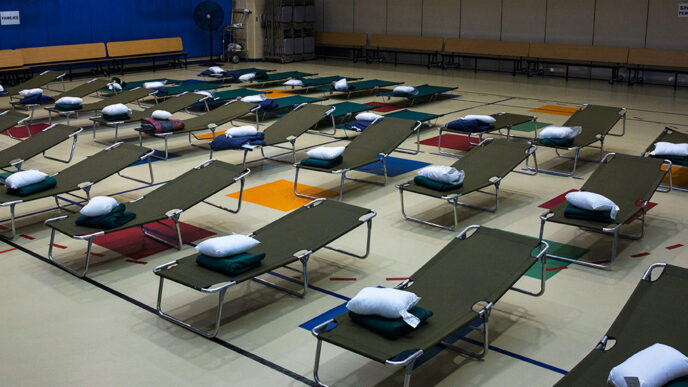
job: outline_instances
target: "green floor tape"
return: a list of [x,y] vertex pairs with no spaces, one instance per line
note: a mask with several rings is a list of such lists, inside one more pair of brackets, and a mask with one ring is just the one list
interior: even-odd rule
[[[524,123],[512,126],[511,130],[515,131],[528,132],[532,132],[535,130],[532,122],[527,122],[525,123]],[[547,126],[551,125],[552,124],[540,122],[536,122],[537,128],[540,129]]]

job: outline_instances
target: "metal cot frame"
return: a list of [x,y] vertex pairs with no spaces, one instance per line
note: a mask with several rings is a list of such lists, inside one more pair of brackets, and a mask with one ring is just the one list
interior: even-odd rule
[[[10,207],[11,221],[11,228],[12,232],[9,238],[13,240],[16,236],[16,226],[15,207],[16,205],[24,202],[23,199],[18,199],[10,202],[0,203],[0,207]],[[125,175],[118,171],[117,174],[121,177],[138,182],[149,184],[153,184],[153,175],[152,166],[150,162],[150,157],[153,151],[151,151],[141,156],[140,160],[148,159],[148,164],[150,176],[150,181],[145,181],[140,179]],[[83,182],[78,185],[78,189],[83,190],[86,195],[86,197],[79,196],[71,192],[67,192],[63,194],[72,196],[80,200],[90,200],[90,189],[96,183],[92,182]],[[54,195],[53,197],[58,208],[70,212],[74,212],[60,205],[58,196]],[[119,142],[105,149],[104,151],[115,148],[123,143]],[[76,145],[76,135],[72,147],[72,155],[75,143]],[[51,176],[59,175],[59,172],[52,174]],[[49,221],[58,218],[55,218],[46,220],[46,224]],[[50,249],[52,250],[52,235]],[[62,161],[52,158],[50,158],[58,161]],[[65,216],[59,217],[64,219]],[[74,133],[75,136],[78,131]]]
[[[247,162],[247,156],[248,152],[253,150],[256,148],[260,148],[261,156],[265,159],[280,162],[290,162],[278,159],[273,156],[267,156],[264,152],[264,148],[268,146],[291,151],[292,159],[291,164],[295,163],[296,159],[295,155],[296,151],[295,144],[297,137],[293,136],[288,136],[284,142],[288,142],[292,147],[286,147],[275,144],[262,146],[257,146],[247,145],[241,146],[244,152],[242,162],[242,166],[245,166]],[[335,122],[332,113],[337,109],[334,106],[324,113],[331,118],[334,132],[336,134]],[[298,110],[309,104],[307,103],[301,103],[289,112]],[[312,128],[314,131],[318,124],[317,122]],[[256,115],[256,120],[258,119]],[[311,130],[309,129],[305,131]]]
[[[550,254],[548,256],[556,259],[599,269],[610,270],[616,256],[617,251],[618,239],[620,238],[632,240],[640,240],[644,235],[645,219],[649,200],[644,200],[638,211],[641,215],[630,218],[627,222],[638,220],[641,222],[641,229],[638,235],[623,234],[619,232],[623,223],[618,223],[611,227],[604,227],[600,229],[595,229],[587,227],[580,227],[581,230],[605,234],[612,234],[613,240],[611,250],[611,256],[608,262],[604,261],[591,262]],[[550,209],[539,216],[541,222],[539,238],[542,242],[543,238],[545,224],[554,213]],[[607,153],[599,163],[605,163],[616,153]],[[671,167],[672,163],[666,159],[664,163],[668,163],[667,172],[671,181]],[[671,189],[671,183],[668,190],[662,192],[669,192]]]
[[[458,207],[460,206],[488,212],[494,213],[498,210],[499,198],[499,188],[501,181],[506,175],[501,177],[493,176],[490,180],[491,185],[495,186],[495,193],[483,191],[482,188],[468,193],[477,192],[495,197],[495,204],[493,208],[488,208],[460,202],[459,199],[466,194],[451,194],[438,198],[445,201],[453,207],[453,212],[454,226],[445,226],[418,218],[407,215],[405,210],[404,201],[404,191],[403,187],[408,186],[408,182],[402,183],[395,186],[399,189],[401,205],[401,212],[404,219],[415,222],[455,232],[458,228]],[[519,173],[532,176],[537,174],[537,160],[535,159],[536,169],[531,172],[512,170],[515,173]],[[529,158],[531,155],[535,158],[536,146],[532,145],[526,152]],[[480,142],[480,146],[492,139],[488,138]]]
[[[164,277],[160,276],[156,308],[161,317],[202,336],[210,338],[215,337],[220,327],[221,317],[224,298],[229,287],[239,284],[235,281],[220,284],[212,287],[199,289],[200,292],[206,294],[218,294],[218,304],[214,328],[209,331],[201,329],[170,315],[162,311],[162,297],[164,281]],[[308,279],[307,264],[310,257],[314,252],[310,250],[302,250],[294,252],[294,257],[298,259],[302,266],[301,274],[303,275],[303,290],[299,292],[278,285],[272,282],[256,277],[251,278],[252,280],[262,284],[304,299],[308,289]],[[376,216],[376,212],[372,210],[359,219],[361,224],[367,223],[367,234],[365,250],[363,254],[357,254],[338,248],[327,245],[324,248],[357,258],[364,259],[369,255],[370,247],[372,224],[372,219]],[[154,269],[154,273],[158,273],[176,266],[176,260],[159,266]],[[307,207],[313,207],[326,199],[320,198],[305,205]],[[254,236],[252,232],[249,236]]]
[[[483,337],[483,341],[479,346],[483,349],[479,352],[474,352],[459,347],[454,344],[445,341],[441,341],[439,345],[470,357],[477,359],[483,359],[487,354],[489,350],[489,339],[488,324],[490,315],[495,301],[485,301],[487,304],[478,311],[476,320],[482,323],[478,326],[468,325],[470,329],[480,331]],[[540,251],[536,257],[541,264],[541,273],[540,288],[538,292],[533,292],[512,286],[510,289],[521,293],[535,297],[541,296],[545,291],[545,280],[547,252],[549,248],[549,244],[543,240],[539,242]],[[421,348],[404,359],[396,361],[386,360],[385,365],[404,367],[404,387],[409,387],[411,378],[415,362],[425,353]],[[314,365],[314,378],[317,386],[326,386],[319,377],[319,369],[320,357],[322,349],[322,338],[319,337],[319,333],[327,329],[329,325],[335,322],[333,318],[311,329],[311,333],[317,340],[316,351]],[[467,232],[473,229],[477,229],[481,225],[472,225],[467,227],[454,238],[459,239],[468,239]],[[395,289],[406,289],[412,282],[408,279],[395,286]],[[455,332],[451,332],[446,336],[448,337]]]
[[[32,115],[17,121],[16,125],[22,125],[26,128],[27,136],[31,138],[31,133],[29,125],[27,124],[27,120],[30,124],[32,121]],[[16,137],[12,135],[11,128],[8,128],[7,131],[8,136],[13,139],[21,141],[24,139],[22,138]],[[0,113],[0,116],[7,114],[10,110],[6,110],[6,111]]]
[[[594,141],[590,144],[567,148],[568,151],[574,151],[574,156],[561,155],[559,148],[554,147],[554,150],[557,157],[566,159],[573,160],[573,166],[571,172],[563,172],[539,168],[539,171],[543,173],[560,176],[571,177],[578,179],[582,179],[581,178],[574,176],[577,168],[578,160],[583,161],[599,163],[603,160],[597,160],[582,158],[578,156],[582,148],[590,147],[591,148],[596,148],[603,152],[604,141],[606,136],[611,136],[620,137],[624,135],[626,130],[626,116],[627,108],[621,108],[620,114],[622,117],[622,130],[621,134],[616,134],[610,133],[611,130],[605,134],[599,134],[597,135],[600,146],[595,146],[591,145]],[[577,112],[585,109],[590,104],[582,104],[577,110]],[[526,161],[526,168],[531,169],[528,164],[528,158]],[[537,128],[535,134],[537,137]]]
[[[57,266],[80,278],[84,277],[88,271],[93,241],[96,237],[107,234],[102,230],[97,232],[81,235],[72,236],[73,239],[82,240],[87,240],[87,248],[84,269],[80,272],[69,267],[56,260],[52,253],[53,249],[56,229],[51,227],[51,234],[49,243],[48,256],[49,260]],[[175,223],[173,228],[159,221],[154,221],[167,228],[174,230],[176,234],[174,238],[168,236],[163,234],[155,235],[146,231],[144,223],[134,227],[139,227],[145,236],[174,248],[180,250],[183,244],[179,222],[179,218],[184,211],[183,209],[173,209],[164,214]],[[202,200],[202,202],[231,213],[238,213],[241,207],[245,178],[251,172],[247,169],[243,174],[234,179],[234,181],[240,180],[241,185],[237,208],[231,209],[210,202],[206,200]],[[47,224],[57,221],[68,217],[66,215],[49,219],[43,223]],[[209,159],[193,168],[199,169],[204,167],[215,160]],[[135,203],[145,198],[145,194],[138,198],[130,201],[129,203]],[[141,157],[147,157],[150,164],[151,151],[148,154]],[[177,245],[168,240],[176,239]]]
[[[496,128],[489,131],[470,133],[464,133],[467,135],[469,144],[475,146],[481,145],[483,142],[483,135],[489,132],[498,134],[504,136],[508,139],[513,138],[522,138],[529,139],[528,137],[514,136],[511,135],[511,130],[514,125],[507,125],[506,127]],[[459,132],[446,128],[446,124],[438,128],[438,152],[443,155],[460,158],[464,156],[463,155],[447,152],[442,150],[441,144],[443,131],[448,131],[452,133],[459,133]],[[534,127],[535,137],[537,133],[537,116],[531,116],[531,121]],[[478,142],[472,141],[470,136],[478,136]],[[505,136],[502,132],[503,128],[507,131]],[[505,112],[500,112],[499,114],[505,114]]]
[[[153,157],[164,160],[167,160],[169,155],[168,138],[172,135],[179,134],[179,132],[170,132],[166,133],[152,133],[152,135],[159,138],[163,138],[164,144],[164,158],[153,154]],[[210,154],[209,158],[212,159],[213,155],[213,151],[211,147],[200,144],[193,143],[192,137],[197,140],[202,140],[193,133],[195,132],[204,130],[206,129],[200,129],[193,131],[185,131],[188,135],[188,141],[190,146],[199,148],[209,150]],[[212,137],[211,141],[215,139],[215,132],[217,125],[213,123],[210,123],[207,128],[211,133]],[[142,147],[144,131],[139,131],[139,143]],[[260,125],[258,114],[255,114],[256,124],[256,128],[259,129]],[[260,105],[255,107],[249,112],[254,113],[260,109]],[[222,106],[230,104],[235,101],[229,101]],[[234,125],[233,120],[227,121],[232,125]],[[245,168],[245,163],[243,165]]]
[[[391,152],[389,153],[378,153],[378,160],[382,163],[383,171],[383,183],[348,177],[347,178],[346,173],[351,172],[351,168],[340,169],[336,170],[327,171],[323,170],[318,172],[322,172],[341,175],[338,200],[342,200],[343,192],[343,188],[345,180],[355,181],[358,182],[383,186],[387,184],[388,179],[386,161],[387,158]],[[295,195],[300,197],[312,199],[319,199],[316,197],[310,196],[305,194],[299,193],[297,189],[298,185],[299,167],[299,163],[294,163],[293,165],[296,169],[295,173],[294,190]],[[417,121],[417,125],[412,130],[412,132],[416,132],[417,136],[420,136],[419,129],[422,124],[421,122]],[[404,149],[395,149],[396,152],[411,154],[418,154],[419,149],[415,152],[410,152]],[[372,124],[383,118],[377,118]],[[420,147],[420,142],[417,140],[418,148]]]

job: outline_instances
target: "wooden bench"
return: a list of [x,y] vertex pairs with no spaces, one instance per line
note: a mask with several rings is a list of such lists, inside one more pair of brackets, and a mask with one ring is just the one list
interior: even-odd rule
[[628,55],[629,83],[636,82],[642,82],[642,77],[639,77],[639,72],[644,71],[653,71],[674,73],[674,89],[678,88],[678,74],[683,74],[688,73],[688,51],[684,50],[653,49],[641,48],[631,48]]
[[73,76],[73,65],[96,64],[95,72],[103,72],[102,65],[108,61],[104,43],[88,43],[82,44],[36,47],[24,48],[16,50],[21,52],[24,65],[33,68],[60,67],[67,67],[69,70],[70,81]]
[[127,41],[107,42],[107,49],[108,55],[112,60],[111,66],[113,71],[118,71],[123,74],[124,68],[124,63],[128,61],[147,59],[151,59],[153,63],[153,70],[155,71],[157,58],[172,58],[172,64],[187,67],[187,53],[183,51],[183,45],[180,37],[174,37],[170,38],[163,38]]
[[516,75],[516,72],[521,70],[523,59],[528,57],[529,49],[529,42],[508,41],[453,38],[447,38],[443,54],[443,68],[450,66],[459,66],[457,58],[466,57],[474,59],[474,71],[477,71],[478,59],[482,58],[502,60],[511,60],[513,64],[513,69],[512,74]]
[[425,55],[429,56],[427,66],[428,68],[434,65],[441,65],[440,57],[444,44],[443,38],[439,37],[416,36],[377,34],[370,35],[370,42],[369,46],[373,50],[373,57],[367,57],[367,63],[373,60],[384,61],[379,52],[394,52],[394,64],[397,65],[397,53],[408,53]]
[[[628,59],[629,49],[626,47],[582,45],[547,43],[530,43],[528,63],[529,75],[531,75],[535,72],[541,73],[540,65],[545,63],[556,64],[564,64],[566,67],[566,80],[569,76],[569,66],[574,65],[592,67],[612,68],[612,74],[609,82],[612,83],[616,80],[619,80],[619,69],[627,64]],[[535,65],[534,72],[531,72],[531,63]]]
[[365,58],[364,49],[367,45],[367,33],[333,32],[315,32],[315,47],[323,47],[342,48],[353,49],[352,56],[352,60],[356,63],[358,59]]
[[7,49],[9,50],[0,50],[0,84],[6,85],[13,85],[18,83],[22,80],[28,78],[30,75],[28,70],[31,68],[24,66],[23,58],[19,50]]

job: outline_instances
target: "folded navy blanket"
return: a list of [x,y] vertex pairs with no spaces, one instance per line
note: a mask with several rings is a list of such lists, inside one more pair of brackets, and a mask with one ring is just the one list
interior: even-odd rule
[[564,212],[564,216],[568,218],[577,219],[588,220],[607,223],[607,224],[615,222],[610,216],[611,210],[602,211],[598,211],[588,210],[568,204]]
[[345,127],[350,130],[361,131],[365,130],[373,121],[370,121],[359,120],[348,123],[345,124]]
[[128,113],[119,113],[121,114],[116,114],[110,115],[106,114],[102,114],[102,118],[106,121],[111,122],[128,120],[130,117]]
[[198,74],[200,75],[198,76],[211,76],[215,75],[215,73],[207,69]]
[[19,102],[21,104],[26,104],[24,105],[33,104],[46,104],[55,102],[53,98],[48,96],[45,96],[41,94],[37,94],[39,95],[34,95],[20,99]]
[[449,122],[445,125],[449,129],[470,133],[482,132],[494,129],[494,126],[483,122],[478,120],[473,120],[460,119]]
[[126,207],[124,203],[120,203],[111,211],[107,214],[99,216],[90,217],[83,215],[76,219],[75,224],[82,226],[91,227],[105,230],[115,228],[123,225],[135,218],[137,214],[125,211]]
[[260,110],[272,110],[277,108],[280,106],[272,99],[268,98],[264,100],[256,103],[260,106]]
[[55,178],[48,176],[43,181],[36,183],[28,185],[15,189],[7,188],[7,193],[12,195],[21,196],[26,196],[46,190],[55,187],[57,182]]
[[228,137],[225,135],[220,135],[215,138],[210,144],[212,150],[240,149],[244,144],[262,146],[266,145],[263,132],[259,132],[253,136]]

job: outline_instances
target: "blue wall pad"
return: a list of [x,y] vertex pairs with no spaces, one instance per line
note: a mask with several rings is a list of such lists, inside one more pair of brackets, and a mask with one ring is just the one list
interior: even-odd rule
[[[164,158],[165,154],[165,152],[160,150],[154,150],[154,155],[158,157],[152,157],[151,155],[151,162],[152,162],[165,161],[159,158]],[[146,164],[148,161],[144,159],[137,162],[131,165],[131,166],[135,166],[139,165]],[[180,155],[171,153],[168,153],[168,157],[169,159],[173,158],[180,157]]]
[[[193,10],[203,0],[153,1],[119,0],[34,0],[30,1],[14,0],[2,0],[2,11],[19,10],[21,25],[10,25],[2,26],[2,36],[0,40],[0,49],[13,49],[30,47],[133,40],[172,37],[181,36],[185,51],[192,57],[207,56],[209,47],[208,32],[197,27],[193,20]],[[232,11],[232,0],[215,0],[223,9],[225,15],[223,25],[229,24]],[[216,56],[221,52],[221,33],[214,31],[213,38],[214,44],[213,51]]]
[[[430,165],[429,163],[393,157],[387,157],[386,163],[387,167],[388,177],[394,177]],[[374,174],[382,176],[383,174],[382,163],[380,161],[355,170],[357,171]]]

